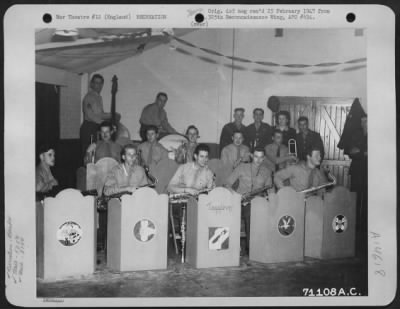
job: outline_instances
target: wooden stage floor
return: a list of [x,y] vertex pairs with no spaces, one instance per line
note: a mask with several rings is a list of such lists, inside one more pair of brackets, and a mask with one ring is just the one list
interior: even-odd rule
[[355,288],[360,295],[367,295],[367,269],[366,262],[359,258],[352,258],[328,260],[321,260],[306,258],[303,262],[268,264],[263,264],[250,261],[247,256],[241,257],[239,267],[196,269],[187,264],[180,264],[180,257],[171,253],[168,260],[168,268],[164,270],[117,273],[106,268],[104,253],[99,253],[97,269],[94,275],[70,278],[56,281],[37,280],[37,297],[51,298],[88,297],[249,297],[272,296],[303,296],[303,288],[337,288]]

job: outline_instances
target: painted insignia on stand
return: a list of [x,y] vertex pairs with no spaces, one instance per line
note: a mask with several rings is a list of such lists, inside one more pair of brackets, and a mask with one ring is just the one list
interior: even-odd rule
[[82,237],[83,232],[80,226],[76,223],[71,221],[66,222],[60,226],[57,232],[57,238],[60,243],[65,246],[72,246],[78,243]]
[[280,218],[278,222],[278,229],[280,234],[284,236],[289,236],[294,232],[295,228],[295,222],[294,218],[288,215],[285,215]]
[[135,224],[133,232],[136,239],[142,242],[147,242],[154,238],[155,234],[156,234],[156,230],[155,226],[153,222],[147,219],[142,219]]
[[348,223],[348,222],[347,218],[343,215],[339,215],[335,216],[332,223],[332,227],[335,233],[341,233],[343,232],[347,229]]

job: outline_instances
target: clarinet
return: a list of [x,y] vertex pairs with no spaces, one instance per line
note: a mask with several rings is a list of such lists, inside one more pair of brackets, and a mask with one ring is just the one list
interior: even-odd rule
[[[103,193],[101,196],[97,197],[97,209],[101,211],[103,211],[107,210],[108,206],[108,203],[111,199],[116,198],[120,200],[121,201],[122,196],[126,195],[130,195],[134,194],[130,191],[125,190],[113,194],[107,195],[104,194],[104,190],[103,189]],[[153,184],[147,184],[143,185],[136,188],[139,189],[145,187],[149,187],[153,188],[156,186]]]
[[185,192],[177,193],[169,193],[169,199],[170,203],[175,204],[179,203],[183,203],[187,202],[190,197],[196,198],[197,199],[200,194],[206,194],[212,190],[213,189],[201,189],[197,194],[193,195],[189,193]]
[[181,263],[185,263],[185,254],[186,232],[186,204],[189,198],[192,197],[197,198],[201,194],[205,194],[212,190],[213,189],[201,189],[197,194],[193,195],[185,192],[183,193],[169,193],[169,202],[172,204],[182,204],[182,210],[181,227],[180,225],[181,233]]
[[153,189],[158,182],[158,179],[150,173],[150,171],[149,167],[145,164],[144,163],[142,159],[141,152],[142,152],[141,149],[138,149],[137,157],[138,159],[138,165],[143,167],[147,178],[150,183],[150,187],[153,187]]

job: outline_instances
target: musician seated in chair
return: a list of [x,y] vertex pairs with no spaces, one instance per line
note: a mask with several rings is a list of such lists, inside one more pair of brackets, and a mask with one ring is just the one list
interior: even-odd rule
[[287,146],[282,144],[283,138],[283,134],[281,130],[275,129],[273,133],[273,142],[265,147],[266,158],[264,163],[269,169],[275,173],[279,170],[286,167],[287,162],[296,162],[297,158],[293,155],[289,155],[289,150]]
[[214,175],[212,171],[207,167],[208,158],[210,150],[208,146],[204,144],[199,144],[196,148],[194,152],[194,162],[189,162],[180,166],[170,181],[168,187],[168,191],[172,193],[187,193],[191,195],[197,195],[201,191],[205,189],[211,189],[215,187],[214,179]]
[[221,159],[223,163],[232,166],[232,170],[236,168],[240,163],[245,162],[249,162],[251,158],[250,157],[251,153],[250,152],[249,147],[243,144],[244,138],[242,131],[235,131],[232,136],[232,143],[224,147],[221,154]]
[[187,129],[185,134],[189,141],[185,143],[178,147],[176,151],[175,160],[178,164],[181,164],[189,162],[193,162],[194,157],[193,159],[194,152],[198,144],[197,141],[199,137],[199,131],[197,127],[193,125],[190,125]]
[[140,160],[142,163],[142,165],[149,167],[153,163],[157,163],[163,159],[168,157],[168,150],[163,147],[157,140],[159,135],[157,126],[149,125],[146,130],[147,141],[141,143],[138,147],[140,154]]
[[307,161],[301,161],[294,165],[289,165],[285,168],[277,172],[274,176],[274,182],[278,190],[284,186],[284,181],[288,180],[291,186],[297,191],[301,191],[322,185],[328,183],[328,179],[325,174],[325,172],[318,168],[321,162],[321,157],[320,150],[317,146],[312,146],[307,152]]
[[113,168],[108,176],[107,176],[104,187],[104,195],[110,195],[124,191],[131,192],[133,193],[137,188],[148,184],[147,176],[146,176],[144,168],[137,164],[137,145],[129,144],[124,146],[121,152],[122,161],[123,162]]
[[[227,179],[225,186],[231,189],[235,182],[239,180],[239,184],[236,190],[237,193],[244,195],[252,192],[256,193],[260,189],[265,188],[264,193],[268,191],[273,191],[272,184],[272,172],[262,163],[265,159],[265,149],[261,147],[256,147],[253,153],[253,163],[243,163],[238,166]],[[250,227],[250,205],[244,204],[242,208],[242,218],[245,224],[246,238],[246,250],[249,251]],[[262,194],[264,192],[260,192],[256,195]]]
[[112,132],[112,126],[111,122],[105,121],[100,124],[100,132],[101,140],[95,143],[90,144],[90,145],[87,149],[86,154],[84,159],[85,165],[89,163],[95,163],[102,158],[106,157],[110,157],[115,159],[116,161],[120,162],[121,146],[113,141],[111,140]]
[[38,155],[39,153],[40,162],[36,168],[36,191],[37,199],[39,200],[46,196],[54,196],[57,190],[58,182],[53,176],[50,168],[55,165],[55,150],[49,145],[43,145],[39,147]]

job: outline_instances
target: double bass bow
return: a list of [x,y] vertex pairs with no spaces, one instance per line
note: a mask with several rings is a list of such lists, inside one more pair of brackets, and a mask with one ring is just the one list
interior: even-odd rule
[[111,121],[113,128],[114,132],[113,133],[113,137],[114,141],[123,147],[125,145],[129,143],[131,143],[131,139],[129,131],[116,117],[116,94],[118,90],[118,79],[116,75],[114,75],[112,79],[111,100]]

